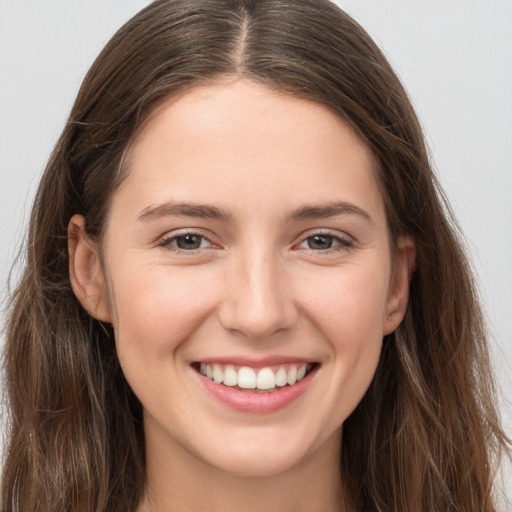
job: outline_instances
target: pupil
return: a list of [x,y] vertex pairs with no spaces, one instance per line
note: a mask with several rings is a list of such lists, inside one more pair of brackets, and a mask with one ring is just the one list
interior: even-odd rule
[[190,250],[199,248],[201,243],[201,237],[197,235],[191,234],[187,234],[177,238],[176,243],[177,241],[177,246],[181,249]]
[[315,235],[309,238],[308,243],[309,248],[314,249],[329,249],[332,245],[333,240],[331,236],[325,235]]

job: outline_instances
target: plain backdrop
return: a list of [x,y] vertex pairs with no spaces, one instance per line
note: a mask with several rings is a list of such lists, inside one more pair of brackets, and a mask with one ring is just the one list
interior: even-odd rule
[[[512,435],[512,407],[505,397],[512,398],[512,0],[338,0],[338,4],[356,19],[379,44],[404,82],[424,126],[434,165],[467,238],[467,244],[477,273],[488,321],[491,327],[493,357],[504,397],[501,407],[506,430]],[[40,175],[65,121],[84,74],[105,43],[120,25],[149,2],[138,0],[0,0],[0,293],[3,307],[6,300],[8,275],[24,235],[28,213]]]

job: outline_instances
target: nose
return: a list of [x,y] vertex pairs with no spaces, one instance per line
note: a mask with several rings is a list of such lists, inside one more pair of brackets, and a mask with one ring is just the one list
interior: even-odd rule
[[219,315],[221,323],[225,329],[245,336],[251,339],[267,339],[273,334],[293,327],[298,317],[297,309],[292,296],[291,280],[280,264],[279,259],[271,254],[264,254],[252,250],[251,256],[240,255],[239,259],[231,268],[225,286],[226,295],[219,309]]

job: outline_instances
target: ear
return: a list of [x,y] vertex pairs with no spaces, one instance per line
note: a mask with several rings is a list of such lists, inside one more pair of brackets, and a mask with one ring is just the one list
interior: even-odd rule
[[409,294],[409,284],[415,269],[416,249],[412,239],[408,237],[402,237],[398,242],[388,294],[383,322],[383,335],[389,334],[396,330],[404,318],[407,306]]
[[68,226],[68,238],[69,272],[72,288],[76,296],[86,311],[95,319],[106,322],[111,322],[111,313],[109,305],[104,275],[96,244],[87,236],[85,229],[85,218],[81,215],[74,215],[71,219]]

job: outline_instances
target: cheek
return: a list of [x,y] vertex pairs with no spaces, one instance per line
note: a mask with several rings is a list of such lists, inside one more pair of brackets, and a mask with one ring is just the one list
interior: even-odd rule
[[329,272],[319,273],[310,280],[305,280],[301,292],[303,304],[311,319],[324,334],[335,351],[346,351],[364,349],[364,345],[382,340],[382,322],[385,314],[389,272],[387,264],[377,264],[371,265],[352,265],[335,269],[329,269]]
[[111,291],[114,313],[114,325],[120,358],[124,350],[137,350],[166,353],[174,351],[208,315],[214,301],[211,291],[214,288],[207,285],[208,281],[200,271],[192,272],[183,269],[149,266],[140,265],[134,273],[120,267],[113,273]]
[[340,268],[336,274],[322,280],[316,280],[318,286],[315,293],[309,293],[309,303],[308,314],[311,322],[327,343],[330,354],[325,370],[330,376],[328,388],[325,393],[329,409],[333,412],[325,419],[327,431],[339,427],[356,407],[366,392],[374,376],[380,356],[382,344],[382,324],[388,289],[388,273],[377,265],[374,270],[360,267]]

